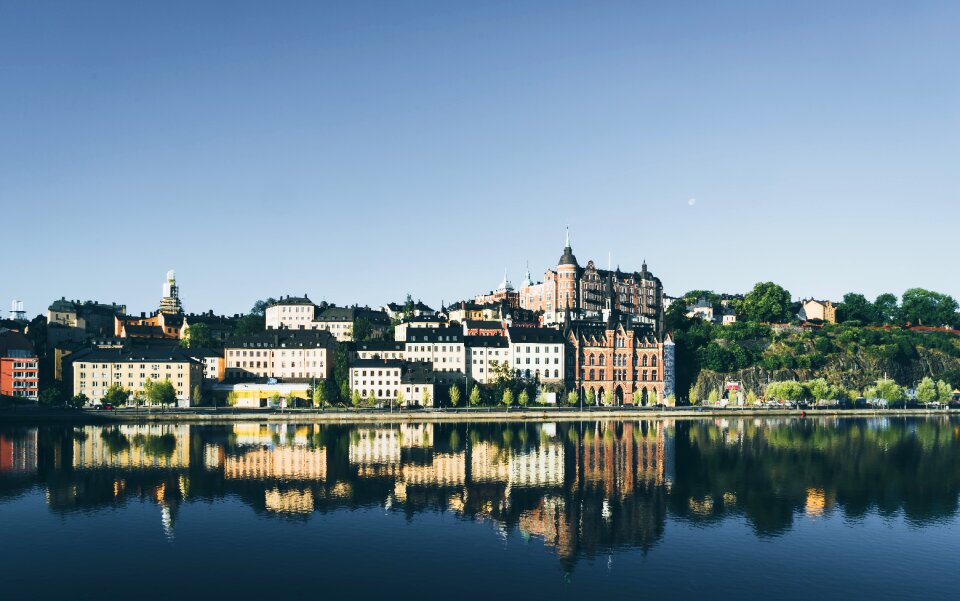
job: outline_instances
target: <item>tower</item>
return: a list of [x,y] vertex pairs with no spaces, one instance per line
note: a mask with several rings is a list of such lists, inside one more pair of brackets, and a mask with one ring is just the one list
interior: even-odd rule
[[14,300],[11,302],[10,317],[13,320],[26,320],[26,313],[23,301]]
[[556,309],[573,308],[579,308],[578,295],[578,285],[577,278],[579,267],[577,260],[572,251],[570,241],[569,228],[567,228],[564,250],[557,267],[557,296]]
[[171,269],[166,273],[166,280],[163,285],[163,296],[160,303],[159,312],[167,314],[182,314],[182,308],[179,297],[178,288],[175,278],[175,271]]

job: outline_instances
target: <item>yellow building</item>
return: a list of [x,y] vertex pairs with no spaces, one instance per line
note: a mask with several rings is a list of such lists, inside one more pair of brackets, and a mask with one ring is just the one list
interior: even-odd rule
[[176,391],[177,405],[190,406],[194,388],[202,385],[204,370],[203,365],[178,348],[100,348],[76,353],[71,357],[73,378],[72,395],[83,394],[94,403],[99,403],[110,386],[115,384],[148,402],[144,397],[144,386],[147,381],[157,382],[169,381]]

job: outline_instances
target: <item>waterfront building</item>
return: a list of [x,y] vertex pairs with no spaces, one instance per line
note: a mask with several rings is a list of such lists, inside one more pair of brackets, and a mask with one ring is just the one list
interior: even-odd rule
[[223,381],[226,376],[226,364],[223,350],[216,348],[203,348],[196,347],[186,349],[186,353],[191,357],[199,362],[203,365],[203,376],[207,383],[218,382]]
[[230,338],[225,344],[224,351],[226,375],[227,380],[267,378],[298,379],[327,379],[332,372],[334,341],[329,332],[318,330],[298,330],[276,329],[257,334]]
[[562,332],[556,329],[544,328],[510,327],[506,329],[511,365],[518,378],[540,382],[563,383],[565,378],[565,340]]
[[432,364],[439,381],[444,382],[450,382],[462,380],[466,372],[464,337],[462,329],[455,327],[431,328],[415,328],[411,327],[406,330],[405,356],[408,361],[419,362],[427,362]]
[[173,385],[177,395],[177,401],[180,406],[190,406],[192,399],[192,393],[195,386],[202,385],[204,373],[203,364],[192,357],[181,348],[169,348],[132,347],[128,348],[95,348],[77,352],[69,357],[72,374],[72,395],[84,394],[94,403],[99,403],[110,386],[116,384],[142,398],[144,391],[144,385],[148,380],[153,382],[168,381]]
[[17,331],[5,329],[0,329],[0,395],[11,396],[32,400],[38,400],[39,378],[39,360],[29,339],[23,334]]
[[472,381],[482,384],[492,384],[495,378],[494,367],[498,364],[504,362],[509,363],[510,353],[508,339],[504,334],[495,336],[465,336],[465,344],[467,377]]
[[357,359],[349,366],[349,382],[350,390],[359,392],[361,398],[370,402],[392,402],[400,398],[399,392],[403,392],[403,406],[414,405],[427,405],[432,406],[436,398],[435,391],[436,378],[431,364],[421,362],[417,363],[392,359]]
[[663,340],[659,340],[650,324],[635,322],[631,316],[613,312],[605,319],[567,320],[564,325],[564,335],[567,342],[567,367],[577,390],[586,403],[591,397],[597,405],[620,405],[627,403],[643,406],[666,402],[668,396],[674,393],[674,345],[668,334]]

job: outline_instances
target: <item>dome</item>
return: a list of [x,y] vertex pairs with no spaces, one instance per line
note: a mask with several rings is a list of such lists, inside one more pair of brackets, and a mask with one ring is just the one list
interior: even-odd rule
[[577,260],[570,246],[566,246],[562,255],[558,263],[558,266],[567,265],[578,266]]

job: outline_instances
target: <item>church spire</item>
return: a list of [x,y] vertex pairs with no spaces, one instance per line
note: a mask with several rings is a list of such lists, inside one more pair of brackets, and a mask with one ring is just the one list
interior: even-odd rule
[[569,226],[566,227],[565,248],[569,248],[571,247],[570,240]]

